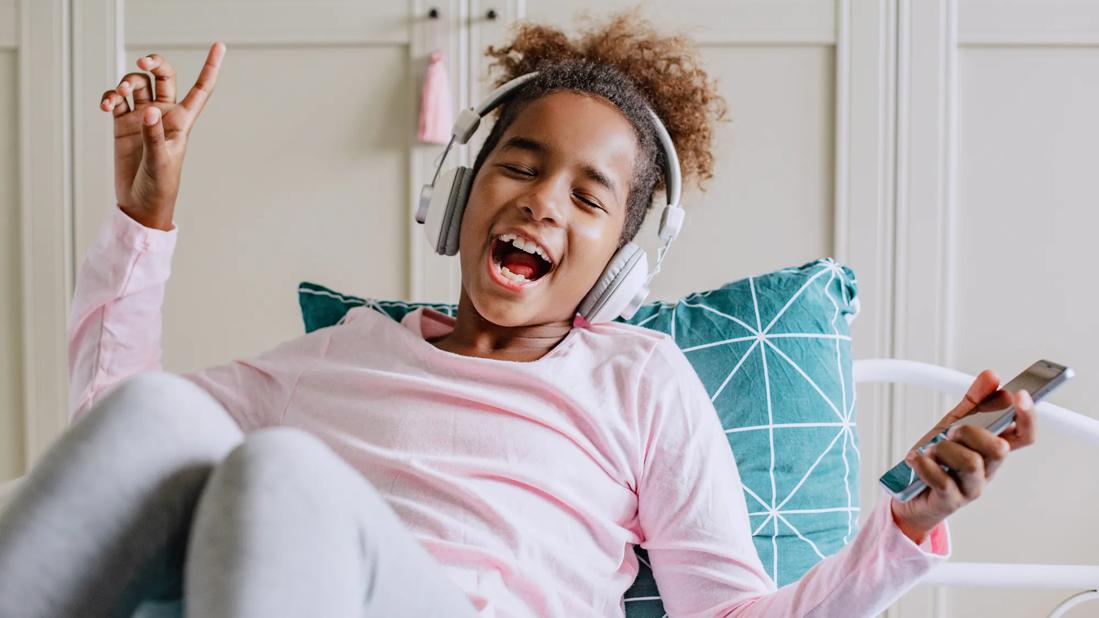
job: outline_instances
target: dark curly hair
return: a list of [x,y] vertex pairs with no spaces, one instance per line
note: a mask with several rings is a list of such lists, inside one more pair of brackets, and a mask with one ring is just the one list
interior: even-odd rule
[[474,177],[507,128],[530,102],[563,89],[602,97],[620,109],[634,127],[640,150],[627,200],[627,215],[619,247],[632,240],[639,230],[656,191],[664,188],[663,168],[664,160],[647,107],[660,117],[674,143],[684,179],[695,178],[699,187],[713,175],[712,134],[711,121],[725,118],[727,105],[702,67],[700,58],[686,34],[661,35],[634,9],[611,16],[607,22],[584,29],[577,40],[570,40],[561,30],[545,25],[520,21],[510,42],[500,47],[488,46],[485,55],[494,59],[491,67],[499,72],[497,86],[526,73],[539,70],[539,75],[526,82],[497,110],[498,118],[476,159],[473,170]]

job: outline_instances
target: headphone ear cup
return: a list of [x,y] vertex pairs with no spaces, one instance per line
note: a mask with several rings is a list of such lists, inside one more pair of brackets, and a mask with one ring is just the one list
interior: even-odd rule
[[429,195],[430,202],[425,215],[425,234],[432,249],[439,255],[453,255],[457,254],[461,220],[468,195],[472,174],[470,168],[462,166],[443,172],[437,180]]
[[468,200],[473,174],[471,168],[462,166],[457,168],[446,210],[446,216],[444,220],[440,238],[443,244],[441,253],[450,256],[456,255],[459,249],[460,231],[461,223]]
[[593,287],[580,303],[578,310],[585,320],[591,323],[612,321],[623,313],[644,287],[648,272],[648,265],[645,251],[631,241],[616,252]]

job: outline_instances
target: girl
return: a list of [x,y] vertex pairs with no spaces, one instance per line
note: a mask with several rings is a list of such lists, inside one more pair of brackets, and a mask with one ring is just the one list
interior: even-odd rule
[[[181,376],[159,372],[160,309],[177,233],[172,217],[187,136],[214,86],[225,47],[215,43],[194,89],[177,105],[174,69],[155,53],[138,61],[156,80],[131,72],[101,102],[115,117],[117,207],[80,269],[70,325],[72,427],[34,469],[0,523],[0,616],[130,615],[142,598],[184,596],[189,613],[203,616],[622,616],[624,593],[637,573],[634,545],[646,547],[670,616],[872,616],[892,603],[950,553],[945,517],[976,497],[1009,450],[1033,442],[1032,404],[1021,392],[1017,425],[1000,438],[972,425],[911,463],[932,489],[904,505],[881,499],[853,542],[778,591],[755,554],[736,463],[703,385],[671,338],[640,327],[578,320],[576,308],[618,248],[633,238],[663,178],[649,108],[663,120],[678,151],[683,172],[700,180],[711,176],[710,125],[724,107],[686,38],[660,36],[645,22],[627,13],[573,41],[549,26],[524,25],[508,45],[488,51],[502,70],[501,81],[539,70],[504,106],[479,155],[460,233],[462,289],[456,318],[421,308],[398,323],[367,308],[353,309],[340,324],[291,340],[258,357]],[[940,426],[963,416],[999,383],[987,370]]]

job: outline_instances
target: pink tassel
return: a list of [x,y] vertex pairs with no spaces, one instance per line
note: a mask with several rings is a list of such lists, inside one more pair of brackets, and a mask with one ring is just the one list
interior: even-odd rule
[[431,53],[425,75],[419,120],[418,138],[421,142],[435,144],[446,144],[450,139],[453,126],[453,109],[448,76],[441,52],[437,51]]

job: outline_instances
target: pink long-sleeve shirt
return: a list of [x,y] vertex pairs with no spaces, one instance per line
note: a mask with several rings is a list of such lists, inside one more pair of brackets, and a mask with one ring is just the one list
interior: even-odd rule
[[[817,564],[798,581],[777,589],[756,554],[737,465],[706,390],[684,355],[667,335],[631,325],[578,323],[561,342],[538,361],[520,362],[463,356],[440,350],[427,341],[451,331],[454,319],[432,310],[416,309],[399,323],[368,308],[353,308],[339,324],[294,338],[259,356],[183,375],[212,394],[245,431],[276,425],[295,426],[319,436],[379,490],[413,535],[467,594],[482,616],[623,616],[623,595],[639,569],[631,545],[646,547],[669,616],[868,616],[883,611],[951,553],[946,521],[917,545],[898,529],[884,495],[851,544]],[[70,411],[74,420],[120,382],[142,371],[160,369],[161,306],[178,230],[146,229],[115,207],[79,270],[69,327]]]

